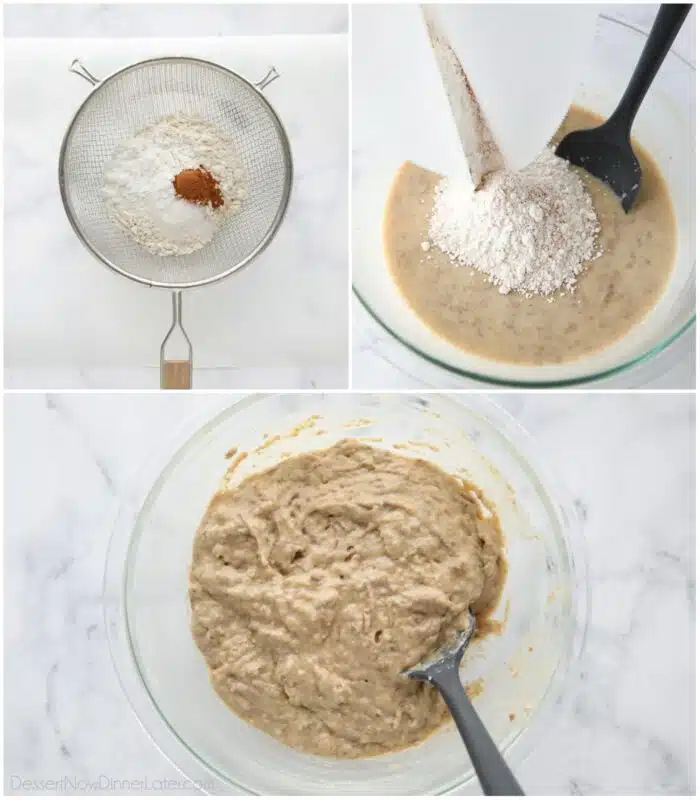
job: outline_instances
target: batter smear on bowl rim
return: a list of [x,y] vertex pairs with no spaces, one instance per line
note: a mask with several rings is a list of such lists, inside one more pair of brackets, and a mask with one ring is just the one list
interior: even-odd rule
[[[499,362],[536,365],[564,363],[598,351],[621,338],[641,322],[662,295],[675,262],[676,226],[670,194],[660,171],[650,155],[635,143],[644,176],[640,193],[630,214],[625,214],[613,192],[601,182],[546,150],[526,169],[516,173],[503,171],[488,174],[477,193],[408,161],[399,170],[386,205],[384,224],[384,254],[394,281],[412,310],[438,335],[467,352]],[[602,117],[574,105],[557,133],[556,142],[572,130],[600,125]]]
[[498,603],[507,571],[499,519],[478,490],[423,459],[412,459],[347,438],[324,450],[293,456],[231,488],[221,489],[212,499],[195,537],[190,582],[193,636],[206,661],[214,689],[231,710],[256,727],[299,751],[340,758],[361,758],[396,751],[421,742],[448,718],[446,709],[436,690],[400,674],[452,639],[471,608],[483,635],[495,627],[489,616]]

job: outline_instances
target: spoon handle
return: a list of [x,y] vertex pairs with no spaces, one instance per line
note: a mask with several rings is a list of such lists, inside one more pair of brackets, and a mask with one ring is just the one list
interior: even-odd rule
[[648,90],[693,4],[661,4],[652,28],[644,48],[631,79],[619,104],[610,119],[630,129],[631,125]]
[[431,675],[431,681],[439,690],[452,715],[469,754],[485,795],[512,796],[524,794],[522,790],[475,710],[465,691],[460,679],[457,666],[454,666]]

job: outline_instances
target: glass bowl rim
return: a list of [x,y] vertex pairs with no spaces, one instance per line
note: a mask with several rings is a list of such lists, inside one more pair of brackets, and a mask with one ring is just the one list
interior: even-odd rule
[[[436,356],[430,355],[393,329],[373,308],[371,304],[362,294],[353,280],[352,287],[353,293],[371,318],[398,343],[423,360],[454,375],[476,381],[488,386],[514,388],[567,388],[580,386],[624,374],[634,368],[651,361],[671,346],[695,325],[696,315],[695,310],[677,329],[644,352],[607,369],[574,378],[566,378],[555,380],[518,380],[492,377],[479,372],[458,367]],[[649,32],[638,26],[612,17],[605,13],[600,13],[599,18],[625,29],[648,40]],[[671,47],[668,55],[676,58],[692,73],[696,72],[695,66]]]
[[[120,685],[133,712],[154,745],[191,786],[206,794],[218,794],[207,789],[214,779],[229,788],[253,796],[261,796],[255,789],[226,775],[191,747],[172,725],[154,697],[140,668],[129,624],[127,601],[129,570],[140,519],[171,474],[204,433],[213,430],[227,418],[280,393],[260,393],[241,396],[221,410],[210,409],[189,416],[176,431],[153,448],[122,496],[110,536],[105,563],[102,597],[103,613],[111,660]],[[562,531],[572,590],[570,603],[571,641],[568,650],[562,655],[549,679],[540,704],[532,713],[526,726],[505,744],[502,752],[511,754],[512,763],[519,764],[530,754],[547,722],[556,719],[557,706],[574,698],[575,690],[570,677],[584,650],[590,616],[590,591],[585,543],[580,515],[568,492],[534,452],[533,438],[513,416],[494,401],[480,394],[465,395],[458,400],[438,391],[396,393],[366,391],[300,393],[318,397],[364,395],[408,396],[440,403],[458,413],[469,413],[486,423],[503,442],[533,485],[548,514]],[[434,795],[444,795],[474,784],[475,775],[472,769],[433,790]],[[190,771],[202,771],[202,776],[191,777]]]

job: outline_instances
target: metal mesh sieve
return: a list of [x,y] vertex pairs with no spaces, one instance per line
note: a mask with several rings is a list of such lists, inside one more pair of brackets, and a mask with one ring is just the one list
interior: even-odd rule
[[[276,114],[259,90],[270,80],[266,79],[256,86],[225,68],[202,60],[170,57],[143,61],[119,71],[99,83],[77,111],[64,138],[59,165],[59,180],[65,210],[76,233],[91,252],[114,270],[141,283],[177,289],[206,284],[221,279],[245,265],[269,243],[284,216],[291,190],[292,164],[288,138]],[[226,219],[210,244],[188,256],[156,257],[137,244],[108,216],[102,194],[104,167],[119,144],[149,124],[171,114],[196,115],[215,124],[234,144],[245,174],[248,193],[239,212]],[[98,83],[82,66],[79,75]]]

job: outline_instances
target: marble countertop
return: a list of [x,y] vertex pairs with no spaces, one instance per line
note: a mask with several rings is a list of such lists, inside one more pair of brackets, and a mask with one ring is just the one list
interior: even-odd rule
[[142,287],[109,271],[84,249],[69,226],[61,204],[56,177],[59,145],[73,114],[90,89],[67,69],[77,55],[99,76],[153,53],[187,53],[220,62],[257,81],[273,62],[282,77],[264,90],[289,133],[296,171],[293,193],[284,223],[268,249],[249,268],[220,283],[184,292],[184,321],[194,346],[195,388],[341,388],[347,386],[348,336],[348,250],[347,246],[348,112],[347,8],[301,6],[296,14],[284,7],[225,6],[74,6],[48,5],[5,8],[5,185],[22,185],[22,198],[9,197],[5,207],[5,386],[11,388],[158,388],[158,348],[171,322],[168,292]]
[[[424,387],[451,389],[488,388],[483,385],[454,375],[446,370],[432,365],[401,344],[368,314],[357,299],[352,297],[352,387],[362,389],[417,389]],[[694,329],[667,350],[664,357],[629,371],[622,376],[602,382],[593,388],[693,389],[696,384],[696,334]],[[601,7],[608,16],[647,30],[651,28],[658,6],[654,4],[633,4],[629,5],[607,5]],[[693,8],[674,42],[674,50],[694,65],[695,61],[695,8]],[[365,146],[372,144],[354,130],[353,141],[353,160],[361,164]]]
[[[492,398],[509,410],[534,437],[542,459],[564,481],[582,513],[589,559],[592,615],[585,654],[574,676],[577,699],[572,711],[560,717],[517,771],[527,794],[694,794],[694,450],[694,397],[690,395],[560,395],[502,394]],[[67,395],[13,394],[6,396],[5,441],[7,470],[5,488],[5,788],[8,793],[55,791],[41,781],[74,780],[81,791],[108,775],[114,793],[125,793],[115,781],[140,780],[157,792],[158,781],[182,779],[142,731],[121,691],[110,661],[101,611],[101,584],[107,543],[116,508],[148,453],[161,447],[184,420],[209,416],[231,401],[230,396],[134,394]]]
[[255,3],[177,3],[164,9],[153,3],[116,4],[112,3],[75,3],[62,8],[60,4],[26,4],[4,5],[4,37],[100,37],[111,38],[201,36],[231,36],[345,34],[348,30],[349,13],[347,4],[337,3],[318,4],[310,3],[279,4],[269,3],[262,9]]

